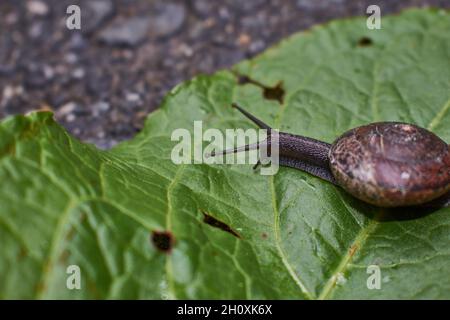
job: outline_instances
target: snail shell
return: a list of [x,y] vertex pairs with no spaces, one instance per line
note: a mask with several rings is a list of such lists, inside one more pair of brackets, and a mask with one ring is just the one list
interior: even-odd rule
[[354,196],[369,203],[383,207],[409,206],[428,202],[450,191],[450,149],[446,142],[427,130],[411,124],[392,122],[379,122],[355,128],[345,133],[334,142],[329,152],[330,168],[338,184]]

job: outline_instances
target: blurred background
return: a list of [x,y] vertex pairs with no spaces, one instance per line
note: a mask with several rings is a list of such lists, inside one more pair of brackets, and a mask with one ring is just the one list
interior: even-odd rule
[[[141,129],[147,114],[158,107],[164,96],[173,86],[200,73],[210,74],[220,69],[229,67],[243,59],[250,58],[292,33],[306,29],[313,25],[341,17],[364,16],[368,5],[375,4],[380,6],[382,16],[410,7],[430,7],[450,8],[450,0],[357,1],[348,0],[148,0],[0,0],[0,118],[37,109],[49,109],[53,111],[57,120],[74,135],[84,141],[96,144],[100,148],[106,149],[125,139],[129,139]],[[81,30],[70,30],[66,28],[67,6],[77,4],[81,10]]]

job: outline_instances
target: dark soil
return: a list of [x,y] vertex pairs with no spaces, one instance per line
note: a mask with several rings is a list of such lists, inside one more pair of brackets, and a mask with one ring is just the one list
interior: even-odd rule
[[[200,73],[212,73],[219,69],[229,67],[243,59],[251,57],[288,35],[316,24],[340,17],[364,15],[368,4],[378,4],[381,8],[382,15],[397,12],[404,8],[429,5],[435,7],[450,8],[450,0],[367,1],[343,0],[188,0],[184,1],[130,0],[0,0],[0,117],[45,108],[53,110],[57,118],[70,132],[84,141],[93,143],[102,148],[108,148],[120,141],[131,137],[142,128],[145,116],[159,105],[164,95],[175,85]],[[66,8],[73,3],[81,7],[81,30],[70,30],[66,28]]]

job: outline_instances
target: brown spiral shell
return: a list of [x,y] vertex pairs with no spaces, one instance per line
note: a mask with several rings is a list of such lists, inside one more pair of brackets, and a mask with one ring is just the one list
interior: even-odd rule
[[351,194],[364,201],[382,207],[410,206],[428,202],[450,191],[450,149],[449,145],[433,133],[423,128],[411,124],[395,122],[379,122],[355,128],[345,133],[334,142],[329,152],[330,168],[338,184]]

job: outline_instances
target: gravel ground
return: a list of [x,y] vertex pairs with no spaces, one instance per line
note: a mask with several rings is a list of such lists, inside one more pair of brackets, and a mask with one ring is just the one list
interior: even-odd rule
[[[84,141],[96,144],[99,148],[108,148],[120,141],[131,137],[142,128],[146,115],[157,107],[168,90],[180,82],[191,78],[198,73],[212,73],[219,69],[229,67],[243,59],[251,57],[290,34],[335,18],[362,15],[369,4],[378,4],[383,14],[398,12],[403,8],[428,6],[450,8],[450,0],[367,1],[343,0],[187,0],[183,1],[133,0],[0,0],[0,117],[45,108],[53,110],[57,119],[73,134]],[[66,28],[66,8],[73,3],[81,7],[81,30],[70,30]]]

